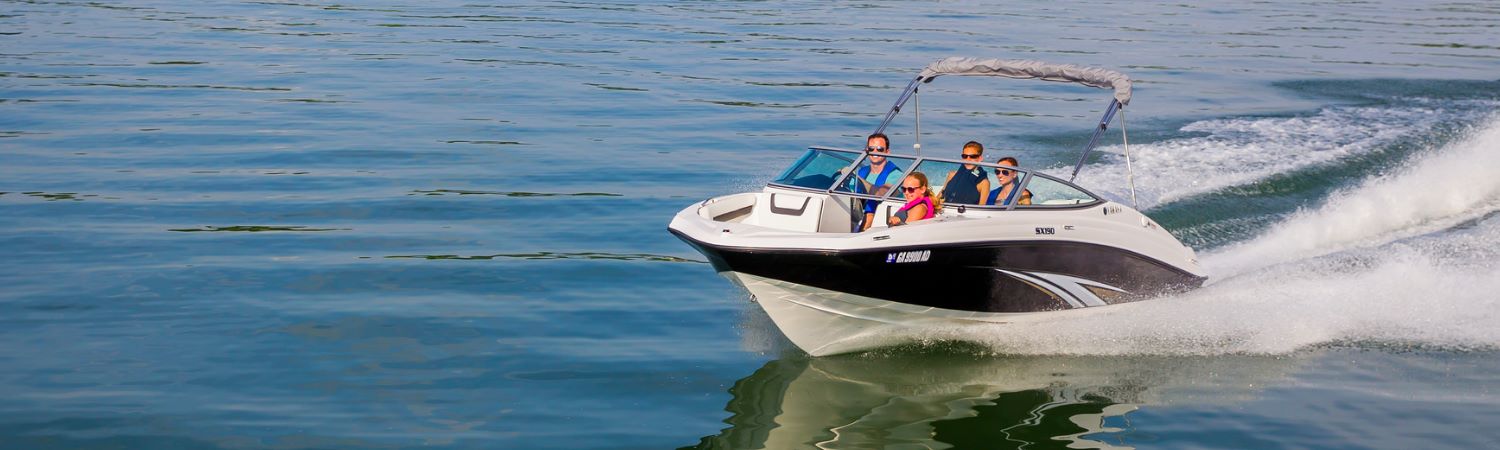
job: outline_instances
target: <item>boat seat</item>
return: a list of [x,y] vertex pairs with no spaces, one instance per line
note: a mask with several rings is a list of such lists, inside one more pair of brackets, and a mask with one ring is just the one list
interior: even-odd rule
[[817,232],[821,221],[823,206],[822,196],[801,195],[778,192],[762,192],[757,195],[756,206],[746,222],[769,228],[792,231]]
[[877,208],[873,218],[874,223],[871,225],[871,229],[879,227],[889,227],[888,222],[889,218],[893,216],[900,208],[903,204],[892,202],[882,202]]

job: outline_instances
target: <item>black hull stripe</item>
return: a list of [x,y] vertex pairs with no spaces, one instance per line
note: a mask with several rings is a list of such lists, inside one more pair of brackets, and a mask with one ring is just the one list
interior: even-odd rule
[[[1001,241],[923,246],[905,246],[863,250],[832,250],[749,248],[709,245],[672,229],[673,233],[705,255],[718,271],[733,271],[830,290],[903,303],[963,311],[990,312],[1030,312],[1068,309],[1070,304],[996,269],[1026,274],[1040,273],[1066,275],[1122,289],[1126,293],[1103,300],[1111,305],[1199,287],[1205,279],[1170,265],[1136,253],[1108,246],[1067,241]],[[928,251],[930,255],[924,260],[905,262],[887,262],[891,255],[906,251]],[[1054,287],[1055,294],[1073,296],[1066,288]]]

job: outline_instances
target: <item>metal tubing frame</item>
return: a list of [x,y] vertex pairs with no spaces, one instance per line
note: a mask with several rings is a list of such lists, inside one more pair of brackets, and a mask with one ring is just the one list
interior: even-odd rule
[[[1069,183],[1073,183],[1090,153],[1097,144],[1099,139],[1107,129],[1114,116],[1123,106],[1117,99],[1111,98],[1110,103],[1086,146],[1083,150],[1068,180]],[[913,97],[919,86],[924,80],[920,75],[911,81],[878,126],[872,133],[882,133],[900,112],[905,103]]]
[[871,133],[882,133],[886,127],[890,124],[899,113],[901,109],[904,105],[916,91],[922,79],[919,75],[910,82],[893,106],[887,113],[878,127]]
[[1087,145],[1083,150],[1076,164],[1068,181],[1072,184],[1091,151],[1095,146],[1116,113],[1122,106],[1118,100],[1111,98],[1109,106],[1100,121],[1089,141]]

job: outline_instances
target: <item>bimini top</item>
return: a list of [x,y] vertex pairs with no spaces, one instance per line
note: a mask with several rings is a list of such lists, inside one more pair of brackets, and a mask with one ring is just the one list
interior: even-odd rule
[[987,59],[963,57],[950,57],[933,63],[920,72],[919,79],[924,83],[942,75],[987,76],[996,76],[1023,79],[1038,79],[1050,81],[1072,82],[1098,88],[1113,88],[1114,98],[1122,105],[1128,105],[1131,97],[1132,83],[1126,74],[1108,69],[1085,67],[1068,64],[1054,64],[1033,60]]
[[[1037,79],[1048,81],[1070,82],[1097,88],[1111,88],[1114,92],[1109,105],[1075,166],[1069,181],[1074,180],[1083,164],[1116,113],[1131,101],[1132,83],[1126,74],[1111,70],[1066,64],[1055,64],[1032,60],[988,59],[961,57],[950,57],[930,64],[916,77],[912,79],[872,133],[882,133],[901,111],[906,102],[916,94],[921,85],[943,75],[976,76],[990,76],[1020,79]],[[920,114],[918,111],[916,133],[917,143],[920,144]]]

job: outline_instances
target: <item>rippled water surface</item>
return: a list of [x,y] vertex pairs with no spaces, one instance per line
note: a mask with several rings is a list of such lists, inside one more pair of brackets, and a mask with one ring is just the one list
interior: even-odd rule
[[[1490,448],[1500,446],[1500,251],[1500,6],[1492,2],[620,2],[153,2],[0,1],[0,322],[0,447],[13,448]],[[951,55],[1037,59],[1118,69],[1136,79],[1136,97],[1125,114],[1142,208],[1196,249],[1214,275],[1205,289],[1054,328],[1011,327],[934,333],[931,344],[832,358],[810,358],[789,345],[746,295],[664,230],[672,213],[705,197],[759,188],[808,145],[859,146],[910,77],[928,62]],[[1021,157],[1024,165],[1066,171],[1108,99],[1103,91],[1052,83],[943,78],[921,94],[923,148],[940,155],[972,138]],[[1128,198],[1122,144],[1115,134],[1079,180],[1107,197]],[[909,113],[890,130],[899,149],[914,143]]]

